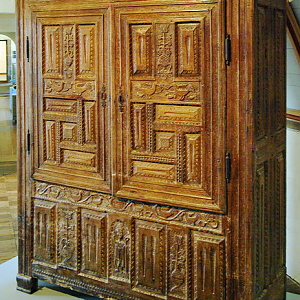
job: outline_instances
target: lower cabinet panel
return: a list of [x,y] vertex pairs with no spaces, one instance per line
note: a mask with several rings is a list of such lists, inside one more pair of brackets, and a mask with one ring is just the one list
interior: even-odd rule
[[225,241],[223,237],[219,237],[197,232],[193,232],[192,239],[193,237],[193,263],[194,289],[194,295],[193,299],[208,299],[213,300],[224,299],[225,275],[225,258],[224,254],[225,246]]
[[[224,236],[202,230],[198,230],[191,226],[179,225],[169,218],[171,214],[164,211],[165,218],[159,222],[153,220],[153,215],[147,215],[143,218],[135,218],[131,213],[126,211],[123,200],[110,198],[118,212],[103,209],[93,203],[101,204],[104,200],[100,196],[77,190],[77,202],[74,201],[75,191],[64,190],[59,197],[51,191],[43,194],[44,199],[33,199],[34,215],[33,275],[39,278],[65,285],[89,294],[118,299],[170,299],[187,300],[191,299],[216,300],[225,299],[225,263],[226,240]],[[124,200],[129,206],[133,202]],[[68,195],[72,196],[68,202]]]
[[81,212],[81,269],[82,275],[92,278],[99,279],[107,279],[107,270],[106,241],[107,233],[106,229],[107,225],[107,214],[93,211],[84,208]]

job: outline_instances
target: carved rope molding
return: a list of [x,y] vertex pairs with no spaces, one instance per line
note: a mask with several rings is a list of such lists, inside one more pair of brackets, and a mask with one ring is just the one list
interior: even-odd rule
[[114,212],[123,213],[132,217],[139,218],[161,222],[170,222],[175,225],[184,225],[199,230],[219,234],[223,234],[223,216],[196,211],[165,206],[157,205],[158,204],[152,205],[145,203],[135,202],[131,200],[123,199],[121,200],[110,195],[79,189],[41,182],[34,182],[32,194],[33,198],[63,203],[69,203],[86,208],[110,212]]

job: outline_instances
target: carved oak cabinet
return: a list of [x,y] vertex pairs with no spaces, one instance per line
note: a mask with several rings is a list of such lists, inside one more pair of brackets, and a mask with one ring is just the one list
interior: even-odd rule
[[285,0],[67,0],[18,0],[19,78],[19,273],[17,279],[18,289],[30,293],[36,291],[38,278],[106,299],[238,300],[265,299],[285,299]]

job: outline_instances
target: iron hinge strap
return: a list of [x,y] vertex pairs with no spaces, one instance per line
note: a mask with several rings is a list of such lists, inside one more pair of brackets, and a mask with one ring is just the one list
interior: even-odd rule
[[229,66],[231,62],[231,38],[229,34],[226,34],[225,39],[225,64]]
[[28,129],[27,136],[27,153],[30,154],[31,150],[31,134],[29,130]]
[[225,174],[226,182],[229,183],[231,179],[231,157],[230,153],[226,152],[225,159]]
[[26,42],[26,56],[28,63],[30,60],[30,45],[29,38],[27,35]]

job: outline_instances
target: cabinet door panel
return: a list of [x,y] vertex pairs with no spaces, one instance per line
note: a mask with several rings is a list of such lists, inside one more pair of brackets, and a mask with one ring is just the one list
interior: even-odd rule
[[115,191],[117,196],[158,203],[175,205],[218,212],[225,210],[225,187],[224,168],[225,144],[225,116],[226,96],[225,92],[224,31],[224,2],[220,1],[213,4],[198,4],[186,5],[135,7],[134,13],[131,8],[116,8],[116,17],[117,27],[116,54],[117,72],[117,77],[120,83],[116,110],[118,127],[117,133],[118,145],[121,145],[116,163],[118,179]]
[[99,100],[100,91],[107,89],[106,60],[107,62],[106,43],[106,18],[105,13],[96,12],[100,15],[89,15],[85,17],[84,14],[53,18],[39,13],[36,20],[36,42],[35,47],[37,55],[33,62],[34,67],[37,71],[37,78],[36,85],[33,90],[37,92],[33,105],[35,113],[34,126],[37,130],[34,133],[34,168],[33,175],[35,179],[69,185],[82,188],[105,191],[110,191],[110,177],[108,147],[107,143],[109,132],[107,106],[103,99]]

